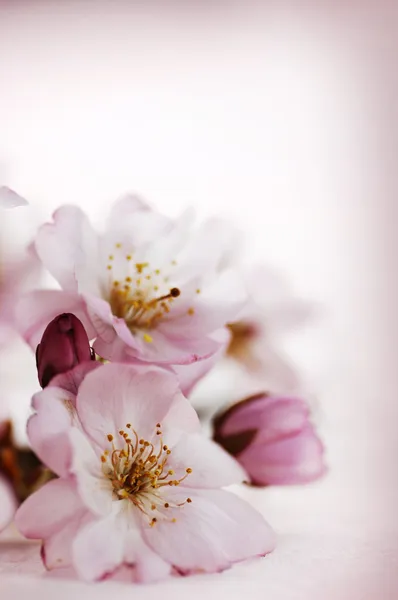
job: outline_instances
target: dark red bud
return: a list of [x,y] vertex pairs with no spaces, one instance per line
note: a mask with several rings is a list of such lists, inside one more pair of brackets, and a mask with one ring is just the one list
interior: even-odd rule
[[44,388],[48,385],[53,377],[59,374],[67,372],[80,363],[92,360],[93,357],[87,334],[81,321],[74,315],[70,313],[65,313],[58,316],[52,321],[48,325],[36,350],[36,361],[40,385]]

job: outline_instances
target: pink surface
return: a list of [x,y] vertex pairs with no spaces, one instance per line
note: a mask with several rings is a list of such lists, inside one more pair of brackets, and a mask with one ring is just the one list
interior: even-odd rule
[[[109,582],[90,585],[61,578],[62,574],[46,573],[41,564],[38,544],[22,541],[12,527],[0,537],[0,556],[1,600],[19,600],[29,595],[30,599],[51,600],[70,600],[77,598],[104,600],[114,594],[150,600],[159,596],[194,600],[198,599],[224,597],[241,599],[243,594],[249,594],[251,599],[284,600],[353,600],[396,599],[398,590],[393,577],[398,568],[398,523],[394,520],[388,522],[387,517],[395,502],[393,490],[367,491],[365,482],[358,476],[355,483],[344,480],[341,474],[333,473],[321,481],[304,488],[295,487],[261,490],[236,487],[235,491],[249,500],[272,522],[278,534],[278,545],[276,551],[264,559],[254,560],[237,566],[219,575],[203,575],[169,580],[160,584],[144,585],[131,585]],[[379,493],[384,499],[385,514],[379,515]]]
[[114,583],[105,583],[90,585],[71,581],[56,579],[42,570],[38,545],[15,540],[5,541],[0,545],[1,600],[14,600],[28,596],[33,599],[39,598],[43,600],[52,599],[56,593],[57,600],[69,600],[76,597],[99,600],[108,599],[110,594],[121,594],[125,597],[157,598],[160,592],[164,597],[183,598],[223,597],[226,593],[231,598],[241,598],[243,593],[250,594],[251,598],[316,600],[323,599],[373,599],[379,597],[386,599],[397,597],[391,581],[391,575],[397,567],[397,535],[365,535],[353,529],[342,532],[313,532],[284,534],[280,536],[278,550],[265,559],[239,566],[220,575],[191,577],[147,586],[130,586]]

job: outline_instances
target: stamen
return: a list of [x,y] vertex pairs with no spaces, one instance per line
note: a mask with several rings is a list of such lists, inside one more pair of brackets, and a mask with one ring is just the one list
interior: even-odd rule
[[[166,517],[163,511],[169,508],[178,508],[192,501],[189,497],[182,502],[166,502],[160,488],[178,486],[193,471],[189,467],[185,469],[185,475],[177,479],[169,479],[176,474],[173,469],[165,467],[171,451],[163,442],[162,438],[158,439],[155,445],[151,441],[140,438],[130,423],[125,426],[134,436],[134,442],[122,428],[118,432],[123,443],[122,449],[115,447],[113,434],[107,434],[107,440],[112,443],[113,451],[105,450],[100,458],[103,468],[103,473],[112,483],[115,497],[120,500],[128,500],[139,510],[148,517],[150,526],[154,525],[159,519],[165,519]],[[161,423],[156,423],[155,434],[161,435]],[[157,517],[150,517],[150,511],[157,511]]]

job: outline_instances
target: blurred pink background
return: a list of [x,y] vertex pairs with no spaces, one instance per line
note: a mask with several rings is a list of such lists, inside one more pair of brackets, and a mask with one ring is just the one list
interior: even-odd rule
[[[313,412],[327,444],[330,473],[326,479],[309,487],[242,492],[260,508],[281,536],[277,551],[267,559],[218,576],[165,583],[165,592],[192,598],[227,593],[232,598],[248,593],[257,598],[394,598],[397,555],[397,372],[398,294],[396,266],[397,180],[397,4],[393,2],[147,2],[26,2],[0,1],[0,184],[11,186],[30,201],[31,207],[5,214],[2,232],[10,241],[29,239],[36,226],[61,203],[76,202],[97,219],[105,214],[108,203],[126,190],[136,191],[173,216],[191,203],[201,216],[218,213],[240,224],[250,239],[247,260],[264,260],[289,277],[299,296],[312,298],[324,308],[315,326],[291,337],[286,348],[311,382],[317,398]],[[40,564],[27,553],[19,565],[12,550],[3,551],[2,599],[15,598],[27,593],[63,599],[80,590],[80,584],[63,584],[61,593],[56,582],[36,579]],[[22,426],[34,380],[33,358],[21,344],[1,367],[1,375],[14,396],[13,411]],[[110,587],[95,588],[95,598],[108,597]],[[139,588],[148,598],[162,588]],[[21,381],[21,363],[27,376]],[[14,577],[21,570],[27,578]]]

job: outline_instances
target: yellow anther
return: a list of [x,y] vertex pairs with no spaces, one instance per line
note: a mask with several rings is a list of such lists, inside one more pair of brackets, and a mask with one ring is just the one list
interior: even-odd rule
[[153,342],[153,338],[148,334],[146,332],[143,336],[143,340],[148,343],[152,343]]

